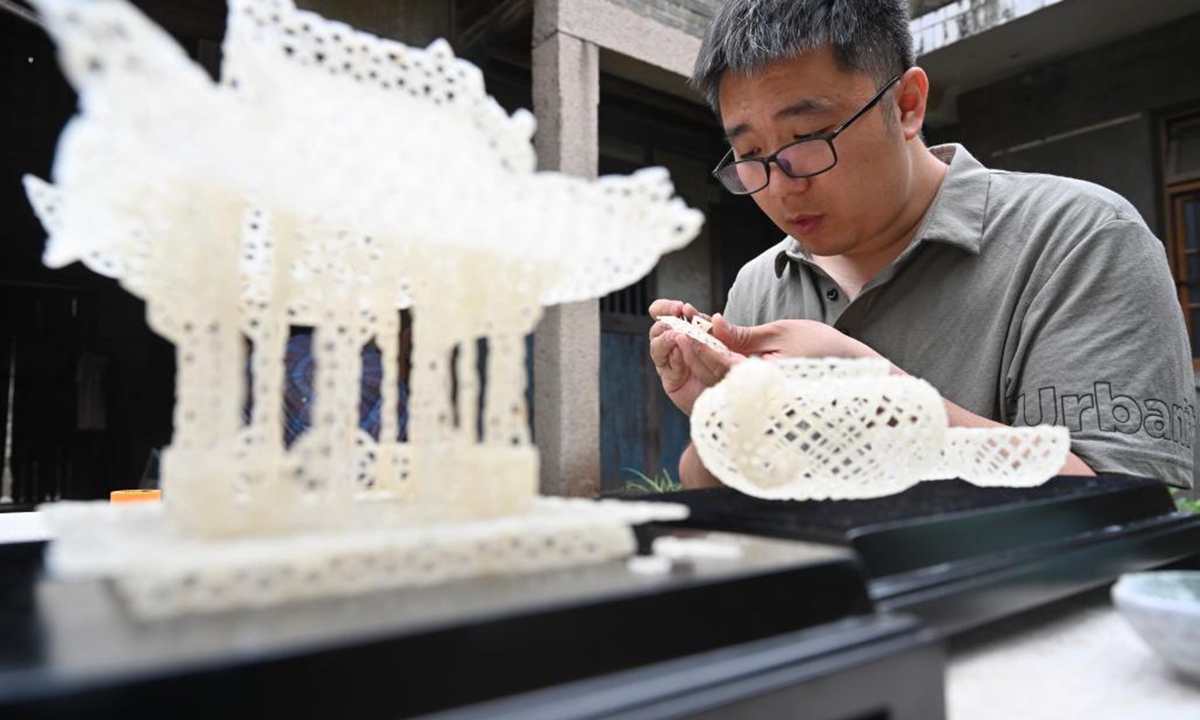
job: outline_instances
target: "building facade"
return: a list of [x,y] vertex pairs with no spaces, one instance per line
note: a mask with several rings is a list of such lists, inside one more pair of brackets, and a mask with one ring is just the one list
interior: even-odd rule
[[[489,91],[508,109],[533,108],[539,122],[536,142],[543,167],[589,177],[659,164],[669,169],[680,195],[710,219],[702,235],[686,249],[665,258],[648,278],[600,301],[551,311],[531,342],[534,432],[543,457],[543,491],[591,494],[620,488],[637,475],[673,474],[688,433],[687,421],[662,394],[646,349],[647,306],[654,297],[680,298],[706,309],[720,309],[737,269],[780,237],[750,200],[722,194],[708,172],[726,151],[717,122],[686,81],[708,21],[722,0],[297,0],[303,6],[374,33],[421,46],[440,36],[483,69]],[[1200,0],[913,0],[911,25],[920,65],[930,73],[932,90],[926,136],[930,143],[961,142],[988,166],[1060,174],[1096,182],[1127,196],[1163,241],[1171,259],[1190,332],[1200,319],[1200,80],[1194,51],[1200,38]],[[46,173],[56,136],[75,104],[35,18],[17,0],[1,0],[5,142],[0,158],[0,205],[10,237],[0,244],[0,379],[17,387],[13,414],[0,391],[0,418],[15,416],[14,466],[28,500],[53,496],[92,497],[139,482],[147,458],[170,437],[171,348],[145,329],[140,307],[111,283],[82,271],[51,274],[39,265],[40,233],[19,190],[20,172]],[[221,0],[135,0],[207,68],[216,72],[225,13]]]

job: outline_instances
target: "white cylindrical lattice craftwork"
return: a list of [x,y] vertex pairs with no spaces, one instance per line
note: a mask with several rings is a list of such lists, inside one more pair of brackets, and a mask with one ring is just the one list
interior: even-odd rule
[[1061,468],[1069,450],[1069,435],[1064,427],[973,429],[949,428],[943,400],[931,384],[915,378],[889,374],[889,363],[881,360],[749,360],[736,365],[721,383],[700,394],[692,413],[692,439],[703,464],[724,483],[747,494],[770,499],[845,499],[875,497],[897,493],[920,481],[960,477],[978,485],[1039,485]]

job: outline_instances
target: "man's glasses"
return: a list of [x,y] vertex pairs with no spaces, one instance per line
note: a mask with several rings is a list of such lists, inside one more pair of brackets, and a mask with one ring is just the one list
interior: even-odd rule
[[810,177],[827,172],[837,164],[838,158],[833,142],[840,134],[878,103],[887,90],[899,81],[902,76],[898,75],[885,84],[870,101],[849,119],[831,131],[803,136],[793,142],[783,146],[767,158],[750,158],[727,163],[733,152],[732,147],[711,174],[730,192],[739,195],[752,194],[766,187],[770,180],[770,165],[774,162],[786,176],[795,179]]

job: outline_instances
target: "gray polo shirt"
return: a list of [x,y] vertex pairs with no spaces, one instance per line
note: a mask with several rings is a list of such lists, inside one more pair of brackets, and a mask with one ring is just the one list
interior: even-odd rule
[[959,145],[932,148],[950,170],[910,246],[850,303],[835,282],[812,262],[797,240],[787,238],[743,267],[731,289],[724,314],[734,323],[752,325],[786,318],[818,320],[864,342],[910,374],[926,379],[951,401],[976,414],[1011,425],[1057,424],[1071,429],[1073,451],[1098,472],[1154,477],[1184,488],[1191,485],[1195,393],[1190,348],[1163,244],[1150,232],[1134,208],[1120,196],[1090,183],[1058,177],[987,169]]

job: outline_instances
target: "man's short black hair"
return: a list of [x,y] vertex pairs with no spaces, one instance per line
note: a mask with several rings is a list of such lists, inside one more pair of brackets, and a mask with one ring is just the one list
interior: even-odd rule
[[719,112],[718,97],[719,85],[726,72],[748,74],[762,69],[770,63],[789,58],[824,45],[830,45],[842,70],[869,73],[879,85],[914,65],[913,44],[908,22],[908,0],[728,0],[710,23],[701,46],[692,78],[692,85],[703,94],[715,111]]

